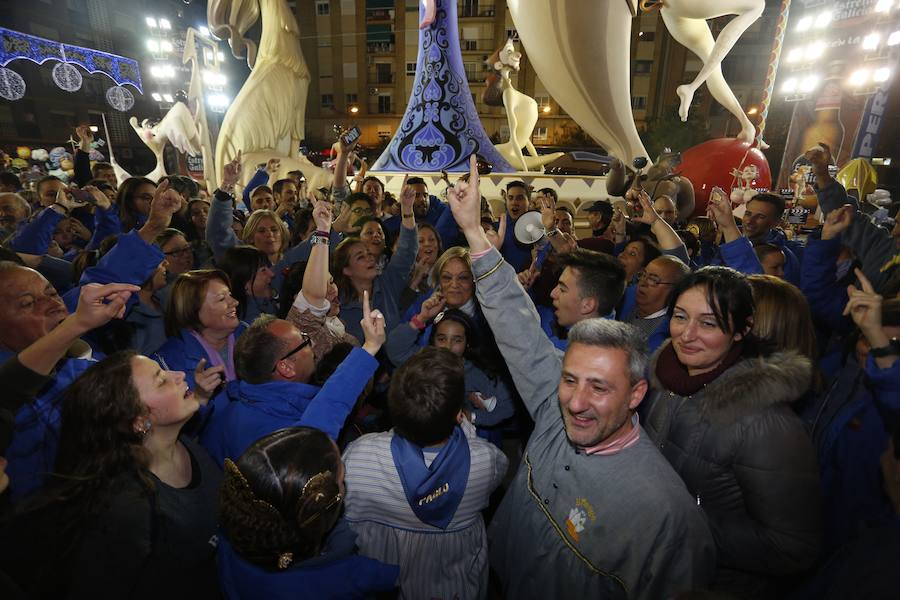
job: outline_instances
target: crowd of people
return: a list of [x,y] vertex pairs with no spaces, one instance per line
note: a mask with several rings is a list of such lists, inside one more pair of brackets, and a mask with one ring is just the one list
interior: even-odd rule
[[[706,214],[682,221],[671,197],[651,198],[637,180],[622,198],[586,204],[590,235],[577,235],[574,212],[549,188],[534,190],[520,180],[507,183],[503,198],[483,198],[474,156],[468,173],[438,190],[409,175],[394,199],[378,177],[347,174],[351,146],[339,141],[332,187],[310,191],[300,171],[278,179],[279,160],[262,164],[236,196],[242,172],[240,156],[224,167],[219,189],[209,191],[185,176],[118,181],[110,164],[89,162],[90,130],[80,127],[73,184],[48,175],[26,190],[13,172],[3,173],[0,197],[0,386],[0,591],[3,598],[468,598],[791,599],[900,597],[900,299],[900,226],[884,230],[829,173],[830,150],[822,145],[809,152],[824,222],[803,240],[784,224],[785,198],[757,193],[737,220],[729,198],[713,193]],[[533,245],[515,239],[515,223],[528,211],[538,211],[546,235]]]

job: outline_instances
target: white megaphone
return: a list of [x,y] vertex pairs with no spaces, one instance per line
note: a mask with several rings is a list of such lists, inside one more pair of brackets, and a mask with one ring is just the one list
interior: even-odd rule
[[545,235],[545,229],[542,223],[542,214],[538,211],[529,211],[520,216],[516,222],[514,230],[515,237],[520,243],[532,245],[542,239]]

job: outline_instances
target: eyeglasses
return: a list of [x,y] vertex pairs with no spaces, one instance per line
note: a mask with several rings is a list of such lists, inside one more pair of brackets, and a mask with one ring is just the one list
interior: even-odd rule
[[662,285],[673,285],[675,282],[669,282],[660,280],[659,277],[653,274],[649,274],[645,271],[638,272],[638,278],[639,282],[643,283],[650,287],[656,287]]
[[190,246],[186,246],[165,252],[164,251],[164,255],[174,257],[182,257],[191,252],[192,250]]
[[300,331],[302,342],[292,350],[285,355],[278,359],[275,366],[273,366],[272,373],[277,369],[277,362],[288,359],[289,358],[311,344],[311,339],[308,334]]

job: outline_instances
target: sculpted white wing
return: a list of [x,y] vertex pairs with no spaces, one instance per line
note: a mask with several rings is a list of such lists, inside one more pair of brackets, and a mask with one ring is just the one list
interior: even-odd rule
[[522,43],[540,79],[553,97],[578,124],[610,153],[628,162],[635,156],[648,156],[635,127],[631,108],[629,59],[631,27],[636,0],[508,0],[509,9]]
[[200,136],[193,116],[187,106],[182,102],[176,102],[157,127],[157,136],[165,138],[181,152],[194,156],[199,155],[201,151]]

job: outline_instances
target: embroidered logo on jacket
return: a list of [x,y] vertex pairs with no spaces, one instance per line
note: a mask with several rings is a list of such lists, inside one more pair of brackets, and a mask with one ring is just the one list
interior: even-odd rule
[[584,531],[588,518],[592,523],[596,521],[596,514],[590,503],[584,498],[578,498],[576,501],[576,506],[571,509],[565,522],[569,534],[576,543],[579,542],[579,534]]

